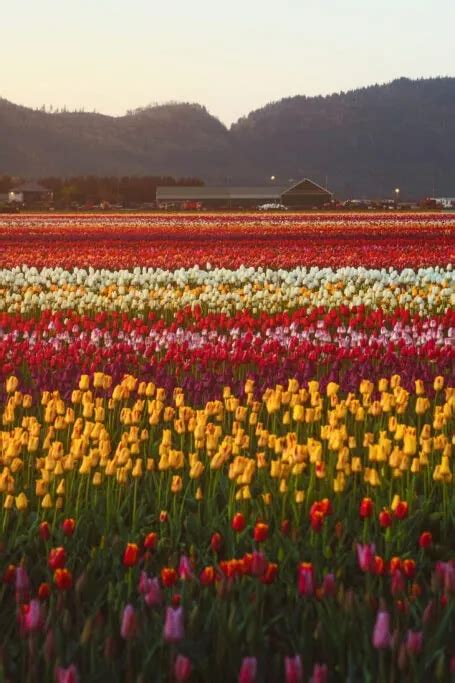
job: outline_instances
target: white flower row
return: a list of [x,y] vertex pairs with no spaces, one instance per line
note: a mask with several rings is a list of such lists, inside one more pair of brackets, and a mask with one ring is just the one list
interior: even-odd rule
[[131,270],[81,269],[45,268],[41,270],[26,266],[0,270],[0,311],[26,313],[46,309],[72,309],[82,312],[97,310],[141,311],[163,309],[174,310],[187,306],[201,305],[204,310],[228,312],[245,309],[273,312],[303,306],[338,306],[344,304],[351,307],[361,305],[389,310],[401,305],[419,313],[442,312],[455,305],[455,272],[450,265],[444,268],[434,267],[401,270],[346,267],[338,269],[316,267],[272,270],[265,268],[241,267],[235,270],[222,268],[202,269],[197,266],[187,269],[169,270],[142,268]]

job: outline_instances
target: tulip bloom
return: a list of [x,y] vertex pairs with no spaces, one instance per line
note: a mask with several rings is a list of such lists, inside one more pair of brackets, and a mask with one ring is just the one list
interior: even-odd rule
[[70,667],[66,668],[61,667],[57,667],[56,672],[56,683],[79,683],[79,677],[78,672],[76,667],[73,663]]
[[39,600],[43,601],[47,600],[50,596],[51,592],[51,589],[48,583],[44,582],[40,584],[38,591],[38,596]]
[[240,512],[239,512],[234,515],[231,524],[233,530],[239,533],[245,529],[246,523],[245,516]]
[[50,536],[50,528],[48,522],[44,521],[40,523],[39,527],[38,532],[40,539],[44,540],[45,541],[49,540]]
[[164,586],[168,588],[171,587],[177,583],[178,577],[177,571],[173,568],[167,567],[163,567],[160,572],[161,580]]
[[201,584],[205,586],[210,585],[215,581],[216,575],[215,570],[213,566],[206,566],[201,572],[199,577]]
[[303,562],[305,563],[301,563],[298,569],[298,591],[301,596],[309,597],[313,595],[315,590],[314,571],[313,565],[311,563],[307,563]]
[[192,665],[191,660],[187,657],[179,653],[176,658],[174,664],[174,676],[177,683],[182,683],[188,680],[191,675],[192,671]]
[[391,644],[390,623],[390,615],[387,611],[379,610],[377,614],[376,620],[373,632],[372,642],[375,649],[384,649],[389,648]]
[[139,555],[139,546],[135,543],[128,543],[124,551],[123,555],[122,562],[124,566],[129,568],[134,566],[137,564]]
[[156,547],[158,539],[158,534],[155,532],[152,532],[148,533],[144,540],[144,547],[148,550],[154,550]]
[[395,516],[398,520],[402,520],[406,518],[408,516],[409,510],[409,506],[407,502],[405,501],[399,501],[396,507],[394,512]]
[[254,683],[256,679],[257,671],[257,657],[244,657],[242,661],[239,673],[238,679],[238,683]]
[[26,633],[32,633],[40,630],[43,626],[43,622],[41,612],[41,604],[39,600],[34,599],[30,603],[26,612],[23,619],[23,628]]
[[223,540],[221,534],[215,531],[212,535],[210,543],[211,548],[213,552],[218,553],[221,549],[223,542]]
[[391,526],[392,522],[392,516],[388,509],[384,509],[379,513],[378,520],[379,518],[379,523],[382,528],[388,528]]
[[76,522],[74,518],[68,518],[63,521],[62,525],[62,529],[65,536],[69,537],[73,535],[76,526]]
[[315,663],[310,681],[310,683],[327,683],[328,679],[328,668],[326,664]]
[[422,651],[423,645],[423,631],[416,631],[408,630],[406,639],[405,644],[406,650],[409,655],[418,655]]
[[430,531],[425,531],[423,532],[422,532],[419,538],[419,544],[420,548],[425,549],[425,550],[431,547],[433,542],[432,535]]
[[194,574],[192,566],[189,557],[186,555],[182,555],[179,562],[178,573],[179,577],[183,580],[188,580],[194,578]]
[[264,542],[267,538],[269,533],[269,524],[259,522],[255,525],[253,534],[255,542],[258,543]]
[[54,581],[56,585],[59,590],[67,590],[71,588],[73,581],[71,572],[66,568],[57,568],[54,573]]
[[362,572],[367,573],[373,571],[375,564],[375,544],[363,544],[357,543],[356,547],[358,563],[360,568]]
[[297,654],[292,657],[285,656],[284,661],[285,675],[285,679],[286,683],[302,683],[303,679],[303,669],[302,660],[300,655]]
[[166,607],[165,620],[163,631],[163,637],[166,643],[176,643],[184,639],[184,620],[183,607],[170,607]]
[[137,618],[136,613],[134,608],[131,604],[127,604],[124,608],[122,615],[121,622],[121,626],[120,630],[121,636],[124,640],[131,640],[136,636],[137,632]]
[[48,566],[53,570],[55,570],[64,567],[66,560],[66,550],[62,547],[53,548],[49,551],[48,562]]
[[364,520],[372,516],[374,507],[372,499],[368,497],[364,497],[360,504],[359,510],[359,514],[360,518]]

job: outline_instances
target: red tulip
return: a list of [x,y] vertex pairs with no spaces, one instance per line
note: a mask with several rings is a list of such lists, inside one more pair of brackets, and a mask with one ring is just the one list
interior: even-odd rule
[[405,519],[408,515],[409,510],[409,506],[407,502],[405,501],[400,501],[395,509],[394,513],[396,518],[400,520],[401,520]]
[[156,547],[158,539],[158,534],[155,532],[152,532],[148,533],[144,540],[144,547],[148,550],[154,550]]
[[66,562],[66,550],[62,547],[52,548],[49,552],[48,561],[48,565],[53,571],[64,566]]
[[223,542],[223,540],[221,534],[215,531],[212,535],[210,543],[213,552],[218,553],[221,549]]
[[201,572],[199,578],[202,585],[206,586],[211,584],[215,581],[216,575],[215,570],[213,566],[206,566]]
[[63,591],[68,590],[72,587],[73,582],[72,575],[71,571],[66,568],[57,568],[54,572],[54,581],[58,589]]
[[314,569],[312,563],[303,563],[299,564],[298,573],[298,591],[300,595],[308,597],[313,595],[315,590],[314,573]]
[[163,567],[160,572],[161,580],[164,586],[169,588],[176,584],[178,577],[177,571],[173,568],[167,567]]
[[75,530],[76,525],[76,521],[72,518],[68,518],[63,521],[62,526],[63,531],[64,535],[68,537],[72,536]]
[[238,532],[242,532],[245,528],[246,524],[245,516],[241,512],[237,512],[234,516],[232,520],[231,525],[234,531]]
[[255,526],[253,534],[255,542],[259,543],[263,542],[267,539],[269,531],[269,526],[265,523],[258,522]]
[[44,582],[40,584],[38,591],[38,598],[42,601],[44,601],[48,599],[50,595],[51,591],[51,589],[48,583]]
[[139,553],[139,546],[135,543],[128,543],[124,551],[123,555],[122,562],[125,567],[132,567],[136,565],[138,561]]
[[47,541],[50,537],[50,528],[48,522],[44,521],[39,525],[38,533],[41,540]]
[[430,531],[425,531],[423,532],[422,532],[419,538],[419,544],[420,548],[425,549],[427,549],[431,547],[433,542],[432,535]]
[[372,517],[374,507],[372,499],[368,497],[364,497],[360,504],[359,511],[359,515],[361,519],[366,519]]
[[392,522],[392,516],[390,512],[386,509],[383,509],[379,514],[379,523],[382,528],[388,528],[391,526]]

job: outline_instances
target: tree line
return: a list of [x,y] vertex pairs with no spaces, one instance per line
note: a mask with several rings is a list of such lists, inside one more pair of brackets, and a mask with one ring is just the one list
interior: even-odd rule
[[[178,178],[167,176],[125,176],[121,177],[109,176],[103,177],[92,175],[83,175],[64,178],[52,176],[36,179],[37,183],[53,192],[53,200],[52,205],[56,208],[86,207],[103,204],[116,205],[128,208],[140,207],[145,204],[152,204],[156,199],[156,187],[161,186],[201,186],[205,183],[196,177]],[[24,178],[8,175],[0,175],[0,194],[5,194],[15,187],[25,182]]]

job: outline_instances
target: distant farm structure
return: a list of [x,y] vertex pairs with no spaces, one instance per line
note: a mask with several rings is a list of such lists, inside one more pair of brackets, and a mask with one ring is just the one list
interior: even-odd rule
[[266,204],[295,209],[304,209],[321,208],[331,203],[334,195],[325,188],[306,178],[288,186],[276,186],[278,185],[237,187],[221,186],[183,187],[157,186],[156,201],[159,208],[177,208],[196,209],[200,208],[225,209],[251,209]]

